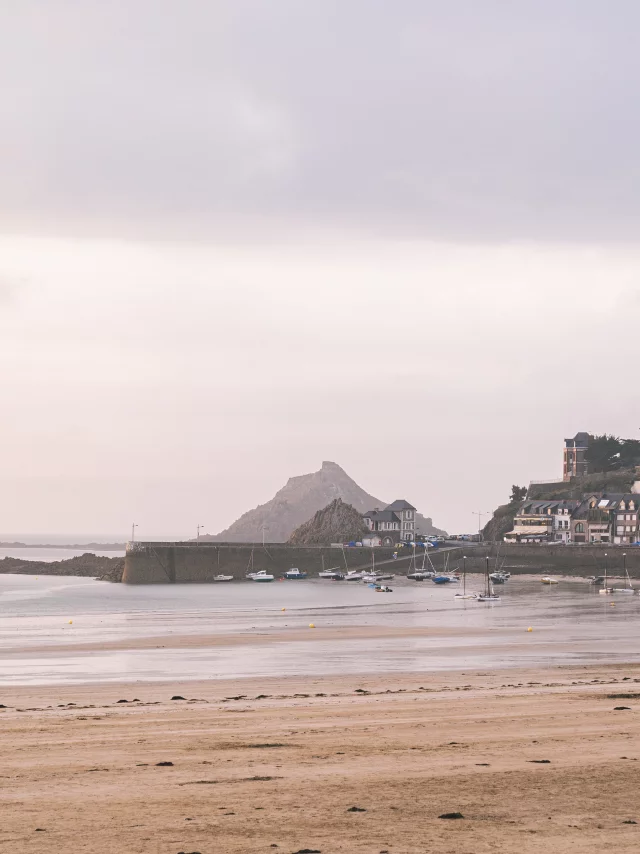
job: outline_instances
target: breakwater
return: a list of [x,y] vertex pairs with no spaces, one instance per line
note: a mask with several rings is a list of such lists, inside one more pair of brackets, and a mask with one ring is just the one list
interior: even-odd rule
[[550,573],[579,576],[603,574],[606,565],[609,572],[614,575],[623,573],[624,560],[631,576],[640,577],[640,547],[612,545],[558,545],[552,546],[541,544],[511,544],[499,543],[486,546],[480,546],[466,550],[468,570],[476,572],[482,570],[486,555],[490,557],[491,568],[496,563],[513,574]]
[[[243,579],[247,573],[264,570],[277,576],[295,567],[314,576],[324,569],[352,570],[370,568],[374,560],[376,567],[406,573],[414,566],[413,551],[399,550],[397,559],[393,558],[394,548],[341,548],[318,546],[288,546],[284,544],[162,543],[129,543],[126,554],[123,582],[131,584],[176,583],[211,583],[216,575],[232,575],[237,579]],[[436,569],[442,569],[453,553],[461,553],[461,549],[439,553],[436,549],[428,555]],[[420,567],[423,560],[423,552],[419,550],[415,559]]]
[[[216,575],[232,575],[240,581],[248,573],[263,570],[278,576],[295,566],[314,577],[323,569],[357,570],[371,567],[375,556],[375,566],[387,571],[405,574],[423,563],[423,551],[418,549],[414,560],[413,551],[399,550],[397,559],[393,558],[394,548],[339,548],[319,546],[294,547],[283,544],[193,543],[148,543],[128,544],[122,582],[133,584],[212,583]],[[579,576],[601,574],[607,565],[610,574],[622,573],[624,554],[631,577],[640,577],[640,547],[496,544],[487,546],[467,546],[429,551],[427,563],[437,570],[461,568],[463,555],[467,556],[467,569],[471,572],[483,572],[487,555],[493,569],[497,564],[513,574],[550,573]]]

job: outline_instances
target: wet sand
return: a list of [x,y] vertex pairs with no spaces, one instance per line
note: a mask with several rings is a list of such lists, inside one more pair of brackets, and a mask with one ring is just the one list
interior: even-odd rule
[[[0,757],[0,850],[32,854],[71,850],[75,854],[284,853],[303,851],[408,854],[480,854],[484,852],[632,852],[640,848],[640,664],[470,672],[334,677],[302,677],[105,685],[6,687],[2,690]],[[438,819],[438,815],[460,811],[462,820]]]

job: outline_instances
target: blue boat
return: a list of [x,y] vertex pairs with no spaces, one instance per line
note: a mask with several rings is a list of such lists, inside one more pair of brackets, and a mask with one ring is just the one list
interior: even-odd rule
[[307,578],[307,572],[302,572],[297,568],[293,568],[283,574],[285,578],[291,580],[299,580]]

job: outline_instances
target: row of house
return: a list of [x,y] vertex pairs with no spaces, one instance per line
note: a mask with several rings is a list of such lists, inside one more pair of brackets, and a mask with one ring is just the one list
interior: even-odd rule
[[640,540],[640,494],[592,493],[575,500],[526,500],[514,518],[514,529],[504,536],[505,542],[536,543],[550,542],[631,544]]

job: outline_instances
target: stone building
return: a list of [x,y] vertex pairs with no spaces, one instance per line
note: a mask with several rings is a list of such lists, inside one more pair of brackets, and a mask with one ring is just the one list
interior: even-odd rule
[[577,477],[589,474],[589,464],[585,457],[589,446],[590,438],[590,434],[583,432],[579,432],[573,438],[564,440],[563,480],[570,481],[572,477]]
[[363,518],[366,526],[370,532],[375,532],[379,534],[383,546],[388,546],[401,541],[415,541],[415,520],[416,508],[404,500],[397,500],[380,511],[379,507],[364,514]]

